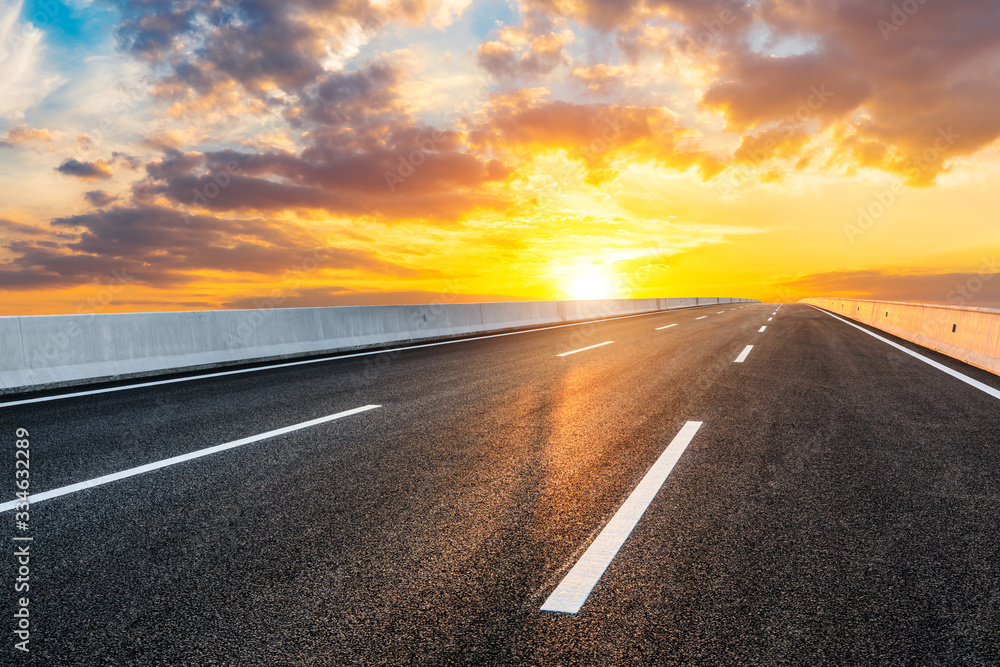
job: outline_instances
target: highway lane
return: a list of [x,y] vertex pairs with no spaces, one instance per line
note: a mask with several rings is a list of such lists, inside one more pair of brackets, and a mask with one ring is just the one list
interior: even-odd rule
[[[50,663],[395,664],[452,662],[462,664],[909,663],[914,655],[942,663],[982,661],[997,649],[995,539],[998,401],[808,306],[775,307],[756,304],[720,312],[709,307],[374,356],[0,409],[3,434],[20,425],[32,431],[33,484],[48,489],[368,404],[378,409],[32,506],[38,558],[33,657]],[[541,605],[682,427],[691,419],[704,422],[578,615],[540,612]],[[950,360],[944,362],[996,387],[995,377]],[[559,353],[614,342],[565,357]]]
[[[668,355],[674,344],[671,331],[651,337],[649,323],[680,323],[685,325],[707,309],[701,308],[575,326],[463,341],[453,344],[255,372],[5,408],[0,401],[0,419],[8,419],[14,411],[23,424],[46,424],[54,447],[46,451],[47,465],[36,472],[39,487],[50,488],[120,470],[124,460],[132,465],[161,459],[366,404],[399,404],[416,410],[423,402],[448,398],[454,391],[500,391],[510,387],[519,388],[524,377],[514,371],[534,373],[544,367],[541,381],[557,381],[566,370],[580,367],[581,356],[560,361],[556,355],[630,333],[640,346],[622,341],[609,353],[653,351]],[[714,315],[714,321],[697,323],[698,332],[712,332],[728,318]],[[83,457],[78,444],[91,443]]]

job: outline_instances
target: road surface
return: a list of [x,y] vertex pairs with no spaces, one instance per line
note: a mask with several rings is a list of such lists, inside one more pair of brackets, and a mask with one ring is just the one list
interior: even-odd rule
[[[30,521],[19,531],[9,502],[0,517],[11,540],[3,563],[9,617],[17,611],[15,537],[30,536],[30,655],[4,646],[10,664],[262,664],[677,665],[698,664],[990,664],[1000,652],[1000,399],[824,312],[804,305],[740,304],[634,316],[599,322],[0,407],[0,443],[6,456],[0,501],[15,500],[15,428],[30,433]],[[921,348],[879,334],[996,391],[1000,378]],[[542,609],[577,604],[578,612]]]

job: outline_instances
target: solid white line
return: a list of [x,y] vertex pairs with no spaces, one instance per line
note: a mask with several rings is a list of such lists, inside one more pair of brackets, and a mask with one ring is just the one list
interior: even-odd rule
[[[367,405],[360,407],[248,437],[143,465],[37,494],[31,493],[28,499],[31,504],[66,495],[112,482],[199,458],[212,454],[306,428],[381,407],[380,405]],[[19,501],[15,500],[0,504],[0,513],[13,509]]]
[[870,331],[850,321],[815,306],[811,306],[830,316],[855,328],[925,363],[955,378],[996,398],[1000,399],[1000,390],[995,389],[964,374],[948,367]]
[[746,359],[750,352],[754,346],[752,345],[747,345],[745,348],[735,360],[735,363],[743,363]]
[[694,318],[697,320],[704,319],[709,316],[700,316],[702,317]]
[[758,333],[762,333],[766,330],[767,326],[765,325],[760,328]]
[[562,357],[570,355],[600,347],[610,344],[614,343],[614,341],[606,341],[601,343],[589,346],[575,350],[555,355],[558,357]]
[[661,330],[677,326],[677,324],[670,324],[665,326],[656,328],[656,330]]
[[543,604],[540,610],[573,614],[578,612],[660,489],[682,454],[703,423],[699,421],[689,421],[671,442],[609,522],[575,565]]
[[624,319],[677,312],[677,311],[709,307],[705,305],[688,307],[613,317],[538,328],[458,339],[346,354],[262,366],[203,374],[110,387],[0,403],[0,408],[98,394],[190,381],[290,367],[334,361],[345,359],[403,351],[508,336],[517,335]]

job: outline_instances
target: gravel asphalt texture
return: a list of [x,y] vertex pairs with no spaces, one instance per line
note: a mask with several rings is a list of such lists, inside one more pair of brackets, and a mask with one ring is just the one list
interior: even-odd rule
[[[1000,401],[810,307],[774,304],[700,308],[0,409],[1,501],[13,500],[15,428],[30,431],[32,490],[47,490],[368,404],[381,408],[32,505],[31,653],[23,657],[8,638],[0,664],[78,665],[937,665],[993,665],[1000,654]],[[705,422],[578,615],[543,613],[538,608],[688,420]],[[1000,378],[903,341],[903,345],[999,389]],[[15,609],[13,546],[0,559],[9,620]],[[556,354],[610,340],[615,343],[565,357]],[[8,511],[0,520],[11,543],[14,516]],[[755,345],[744,364],[733,361],[747,344]]]

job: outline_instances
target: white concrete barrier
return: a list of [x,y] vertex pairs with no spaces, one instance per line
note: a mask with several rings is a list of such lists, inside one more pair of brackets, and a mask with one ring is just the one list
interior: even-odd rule
[[561,315],[559,302],[503,302],[501,303],[486,303],[480,304],[482,312],[482,322],[486,330],[493,330],[499,328],[517,328],[559,323],[564,321]]
[[816,306],[869,325],[991,372],[1000,374],[1000,309],[945,305],[822,297],[805,299],[800,302]]
[[691,298],[683,299],[654,299],[448,304],[106,314],[0,317],[0,395],[49,388],[370,348],[634,314],[717,303],[720,299]]
[[31,380],[26,371],[24,353],[20,328],[19,317],[1,317],[0,322],[0,391],[6,388],[31,387]]

